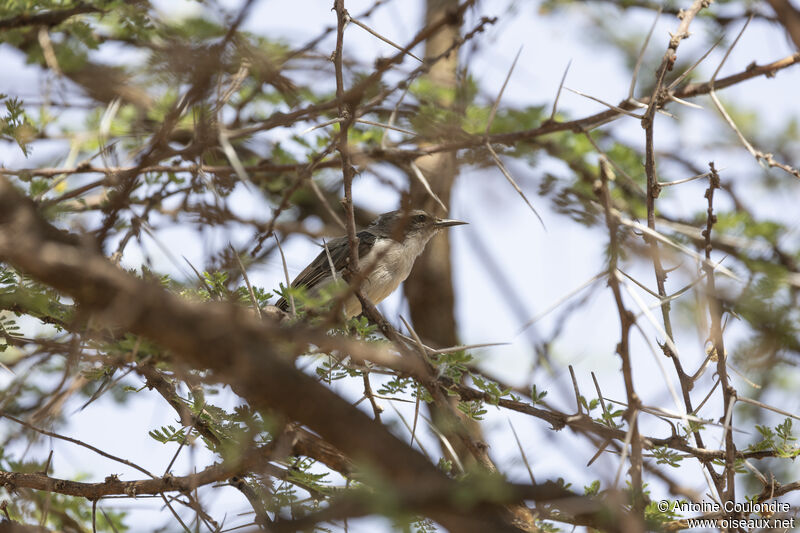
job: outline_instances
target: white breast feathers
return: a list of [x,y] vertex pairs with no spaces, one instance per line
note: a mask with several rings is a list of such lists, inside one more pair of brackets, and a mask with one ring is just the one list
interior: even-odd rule
[[[416,259],[423,251],[432,234],[426,235],[421,235],[405,239],[403,244],[388,238],[378,238],[367,254],[359,259],[359,269],[371,269],[362,286],[365,295],[372,303],[377,304],[390,295],[409,275]],[[345,305],[345,313],[348,317],[358,315],[361,311],[361,306],[356,297],[352,297]]]

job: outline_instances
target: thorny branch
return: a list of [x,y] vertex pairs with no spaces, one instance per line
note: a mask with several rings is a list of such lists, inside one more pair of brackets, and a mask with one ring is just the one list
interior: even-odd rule
[[[689,37],[689,27],[696,15],[710,3],[706,0],[695,0],[689,9],[679,14],[680,23],[676,31],[672,33],[667,50],[657,71],[655,84],[642,125],[645,131],[645,171],[647,180],[646,203],[648,229],[655,230],[656,207],[655,203],[661,191],[656,170],[654,139],[655,113],[658,108],[665,100],[666,95],[662,95],[662,88],[667,71],[671,71],[676,59],[676,52],[681,41]],[[658,241],[648,234],[643,237],[648,244],[655,274],[658,295],[661,300],[661,314],[668,342],[662,345],[665,355],[671,358],[680,382],[686,412],[694,412],[690,394],[693,384],[683,369],[683,365],[678,356],[668,345],[674,344],[674,336],[670,312],[671,304],[667,297],[666,285],[667,273],[663,266]],[[704,447],[702,436],[699,431],[694,431],[694,437],[698,447]],[[709,473],[719,489],[719,483],[715,472],[711,466],[707,465]]]
[[618,223],[611,213],[611,202],[608,183],[613,173],[608,162],[601,159],[600,174],[600,183],[595,192],[599,197],[604,210],[609,237],[608,284],[612,291],[620,319],[620,341],[617,347],[617,352],[621,359],[623,376],[628,406],[625,417],[630,431],[631,461],[630,475],[633,491],[635,518],[641,522],[644,518],[644,504],[642,478],[642,446],[639,431],[638,417],[640,402],[634,388],[630,346],[630,330],[634,322],[633,314],[625,307],[618,277],[618,259],[621,252],[619,237]]
[[710,165],[709,185],[705,193],[707,201],[707,221],[703,235],[706,240],[704,252],[707,261],[703,267],[706,279],[706,295],[711,323],[709,336],[717,362],[717,369],[723,393],[723,425],[725,444],[725,467],[726,477],[725,492],[719,494],[727,501],[735,501],[735,463],[736,450],[733,440],[733,410],[736,393],[729,380],[727,366],[727,354],[724,347],[722,321],[722,307],[717,295],[714,269],[709,266],[712,251],[711,236],[712,229],[716,219],[713,208],[714,193],[720,186],[720,178],[713,162]]

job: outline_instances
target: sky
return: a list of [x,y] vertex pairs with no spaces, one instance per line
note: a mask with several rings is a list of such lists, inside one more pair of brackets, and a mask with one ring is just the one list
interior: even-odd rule
[[[566,176],[567,168],[545,161],[536,167],[513,161],[509,168],[543,217],[545,230],[497,169],[462,168],[450,206],[450,216],[471,223],[451,231],[459,333],[464,343],[507,343],[503,346],[477,351],[483,370],[509,383],[527,387],[533,382],[551,392],[547,399],[560,409],[574,411],[574,397],[567,367],[571,363],[584,396],[594,397],[593,371],[607,396],[624,399],[618,357],[614,352],[619,326],[609,292],[601,281],[566,326],[552,350],[552,367],[543,369],[535,360],[532,343],[555,326],[555,312],[523,331],[521,326],[600,273],[606,236],[588,231],[550,210],[546,201],[536,195],[537,185],[546,172]],[[470,71],[479,81],[488,102],[496,96],[517,51],[522,52],[503,96],[503,104],[551,106],[565,67],[571,65],[564,85],[609,102],[619,102],[627,93],[630,80],[627,67],[609,48],[597,44],[596,24],[603,20],[567,15],[539,17],[537,2],[480,2],[480,14],[499,16],[500,21],[481,38],[483,46],[470,60]],[[578,484],[599,478],[608,484],[617,474],[620,459],[606,453],[588,470],[584,466],[596,450],[566,430],[554,434],[544,423],[490,407],[485,428],[494,460],[516,482],[529,478],[507,425],[512,422],[538,480],[564,477]],[[140,395],[126,405],[124,414],[108,400],[98,401],[85,411],[71,412],[65,435],[91,435],[91,444],[159,471],[169,463],[175,447],[156,445],[146,432],[176,421],[159,397]],[[310,39],[336,20],[328,1],[313,0],[277,1],[257,1],[245,29],[295,43]],[[793,90],[800,85],[800,69],[781,71],[775,79],[758,78],[724,91],[724,99],[759,109],[769,124],[800,115],[800,101]],[[741,70],[752,61],[767,63],[792,53],[781,30],[754,21],[727,61],[720,76]],[[644,403],[677,410],[665,381],[678,385],[672,373],[662,374],[660,361],[640,336],[635,336],[635,382],[649,385],[641,391]],[[676,146],[676,138],[705,140],[711,131],[717,133],[715,111],[707,98],[699,98],[704,109],[684,111],[680,126],[666,116],[656,119],[662,147]],[[54,474],[69,477],[86,472],[98,479],[115,471],[137,479],[141,475],[75,447],[52,442],[55,453]],[[422,15],[419,2],[389,2],[367,22],[394,42],[405,43],[419,26]],[[0,63],[11,75],[0,80],[0,92],[32,97],[42,75],[2,44]],[[397,208],[397,193],[371,179],[357,180],[354,190],[355,202],[381,212]],[[157,238],[178,257],[184,256],[194,264],[202,263],[204,241],[187,230],[163,230]],[[345,51],[367,63],[393,49],[353,25],[346,34]],[[159,500],[118,501],[107,505],[137,510],[133,531],[149,531],[156,524],[170,523]],[[640,76],[652,76],[677,21],[664,15],[656,26]],[[702,181],[677,193],[669,192],[665,202],[683,217],[703,210]],[[474,245],[478,239],[516,291],[525,316],[513,311]],[[284,243],[290,275],[294,277],[317,253],[316,244],[299,236]],[[225,509],[230,525],[249,518],[234,516],[248,507],[233,489],[214,489],[215,501],[203,500],[213,512]],[[42,158],[66,155],[56,142],[49,151],[43,149],[26,162],[12,145],[0,145],[0,160],[8,167],[33,166]],[[577,118],[605,109],[603,105],[565,91],[559,99],[559,111]],[[745,152],[739,158],[717,162],[745,187],[755,180],[757,165]],[[705,356],[703,339],[683,331],[676,340],[691,369]],[[275,260],[250,272],[251,283],[271,289],[284,279],[281,265]],[[698,59],[712,43],[698,22],[695,35],[682,43],[678,53]],[[644,138],[637,119],[623,118],[608,126],[621,138],[640,144]],[[755,211],[764,213],[793,205],[798,190],[786,191],[785,206],[758,202],[765,194],[754,185],[748,199]],[[197,2],[165,0],[156,3],[166,17],[180,17],[199,9]],[[181,454],[172,471],[185,474],[195,464],[208,465],[209,454],[200,449]],[[397,325],[398,315],[409,316],[399,290],[379,307]],[[268,219],[270,214],[240,189],[236,203],[242,213]],[[158,270],[180,274],[179,269],[153,242],[145,242]],[[372,532],[391,529],[385,521],[372,519],[352,522],[349,531]],[[653,14],[629,12],[624,19],[646,34]],[[700,68],[707,78],[720,62],[724,49],[713,52]],[[228,241],[243,247],[243,235],[216,234],[216,247]],[[347,9],[355,16],[373,2],[347,1]],[[356,402],[361,392],[336,384],[336,391]],[[138,266],[141,256],[134,246],[124,261]],[[630,273],[652,284],[652,272],[644,268]],[[781,407],[800,412],[800,397]],[[662,180],[688,177],[674,174],[665,165]],[[230,407],[236,399],[223,393],[218,400]],[[705,167],[709,153],[691,154]],[[702,477],[697,467],[691,474],[703,491]],[[137,58],[116,55],[108,61],[132,61]],[[699,389],[711,383],[710,373],[697,384]],[[104,432],[96,432],[97,417],[104,419]],[[644,323],[651,344],[657,333]],[[422,439],[428,449],[437,450],[435,441]],[[748,391],[747,383],[734,377],[742,391]],[[653,302],[645,293],[634,289],[648,304]],[[333,49],[331,37],[319,49]],[[571,453],[550,453],[554,445]],[[663,434],[665,426],[644,427]],[[401,405],[397,407],[409,420],[412,415]],[[675,274],[675,287],[687,276]]]

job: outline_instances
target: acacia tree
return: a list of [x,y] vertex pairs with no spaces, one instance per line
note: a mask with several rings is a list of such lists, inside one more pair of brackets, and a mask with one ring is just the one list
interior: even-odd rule
[[[168,528],[219,531],[243,525],[270,531],[346,530],[354,518],[383,515],[398,529],[468,531],[556,530],[578,526],[613,531],[691,529],[690,518],[710,518],[718,529],[750,529],[730,520],[764,518],[780,528],[797,513],[797,446],[791,430],[797,411],[799,255],[795,214],[778,207],[798,190],[796,117],[766,128],[754,98],[755,117],[723,98],[727,89],[782,75],[800,61],[800,14],[790,2],[572,2],[509,3],[518,15],[597,24],[593,47],[628,60],[630,91],[595,114],[574,116],[558,110],[565,79],[554,94],[536,90],[524,107],[504,103],[503,94],[517,61],[508,53],[508,77],[489,95],[468,61],[490,30],[515,13],[473,0],[429,2],[421,26],[396,44],[371,19],[391,2],[377,0],[361,12],[343,0],[335,1],[328,30],[307,42],[281,41],[248,28],[258,4],[249,0],[233,8],[206,1],[198,14],[176,20],[163,16],[147,1],[25,1],[8,2],[0,15],[3,53],[20,56],[44,74],[35,95],[3,94],[2,138],[28,159],[0,169],[0,325],[4,379],[0,473],[6,529],[74,531],[143,529],[135,506],[143,497],[159,498]],[[402,205],[445,214],[457,176],[481,170],[559,224],[571,224],[601,246],[597,274],[575,292],[565,286],[549,333],[535,338],[537,358],[565,367],[557,350],[569,318],[584,320],[581,330],[601,336],[578,311],[590,294],[603,294],[615,323],[617,381],[594,379],[589,393],[570,365],[568,394],[554,399],[546,367],[538,368],[526,383],[505,383],[473,360],[474,347],[458,345],[449,243],[438,236],[405,285],[412,323],[382,314],[360,293],[357,280],[372,266],[350,262],[351,288],[319,298],[294,287],[259,286],[250,276],[268,261],[282,260],[281,243],[296,236],[346,235],[357,260],[356,230],[374,217],[369,200],[353,193],[353,180],[374,180],[394,187]],[[101,402],[127,417],[126,405],[145,395],[173,411],[175,423],[151,430],[150,446],[173,456],[161,473],[91,444],[94,435],[70,433],[70,416],[92,417]],[[787,34],[793,52],[728,73],[724,66],[746,26]],[[122,464],[126,474],[93,470],[89,480],[59,478],[52,470],[54,441],[65,441]],[[165,230],[177,228],[213,238],[202,260],[166,273],[149,259],[148,241],[173,259],[185,252],[179,243],[163,244]],[[521,316],[526,298],[501,274],[504,262],[472,238],[497,287]],[[590,449],[587,478],[540,479],[533,475],[537,463],[577,464],[578,451]],[[347,46],[357,31],[394,51],[369,63]],[[362,301],[364,315],[343,323],[336,303],[354,291]],[[177,457],[202,448],[208,461],[189,471],[172,469]],[[601,455],[615,458],[616,479],[602,479],[592,466]],[[701,141],[687,134],[700,102],[708,135]],[[223,509],[208,503],[225,488],[237,489],[239,503]],[[744,501],[786,504],[760,510],[712,505]],[[646,14],[671,31],[641,33],[638,22]],[[503,466],[494,455],[510,442],[519,463]],[[719,51],[682,54],[689,36]],[[509,428],[480,423],[508,413],[516,418]],[[279,292],[293,303],[288,315],[271,306]],[[709,504],[689,511],[673,506],[678,500]],[[497,209],[482,200],[469,205],[471,211]],[[223,387],[235,407],[212,395]],[[539,439],[521,430],[520,425],[538,428]],[[263,216],[242,215],[243,202]],[[772,104],[797,114],[790,101]],[[625,141],[632,123],[639,141]],[[245,503],[250,513],[232,518]],[[122,512],[119,499],[135,502]]]

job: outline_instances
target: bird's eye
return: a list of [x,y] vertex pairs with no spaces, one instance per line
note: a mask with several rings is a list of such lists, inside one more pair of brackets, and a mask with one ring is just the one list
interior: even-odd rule
[[426,216],[421,214],[420,214],[413,217],[414,222],[418,223],[422,223],[426,221]]

